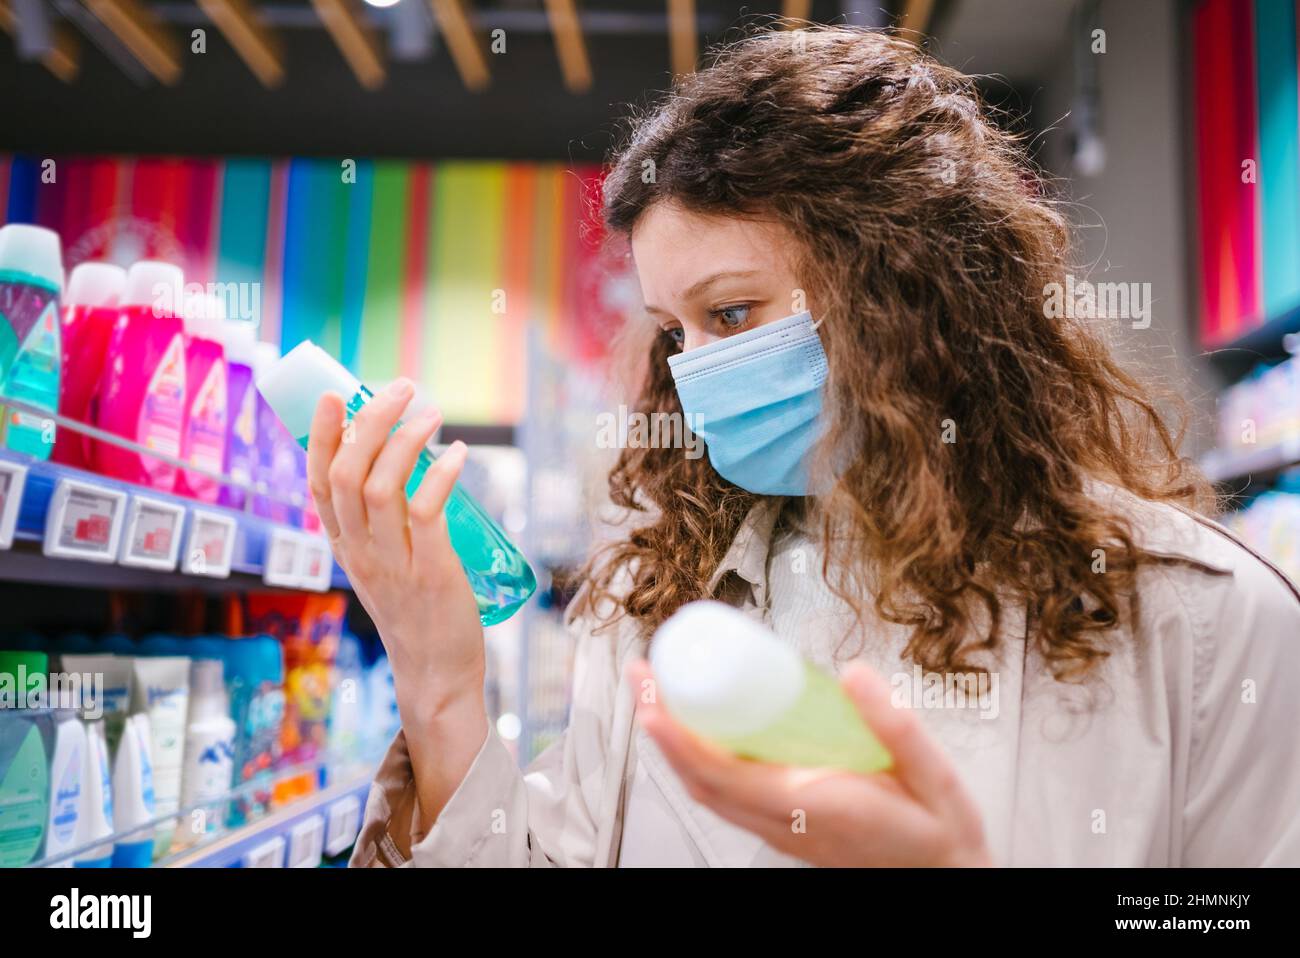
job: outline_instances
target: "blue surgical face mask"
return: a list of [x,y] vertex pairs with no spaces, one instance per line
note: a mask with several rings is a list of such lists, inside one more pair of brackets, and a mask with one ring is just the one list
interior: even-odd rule
[[667,358],[688,426],[706,442],[710,461],[717,472],[733,484],[754,493],[768,495],[806,495],[808,491],[808,458],[821,430],[822,389],[829,366],[810,314],[805,312]]

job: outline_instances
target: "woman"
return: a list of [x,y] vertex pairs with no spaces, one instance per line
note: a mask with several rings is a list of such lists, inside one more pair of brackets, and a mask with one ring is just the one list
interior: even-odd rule
[[[351,442],[341,442],[342,400],[323,399],[310,436],[310,484],[334,548],[389,649],[403,726],[376,776],[353,865],[1173,865],[1300,864],[1300,765],[1293,758],[1300,713],[1300,597],[1283,576],[1194,510],[1208,491],[1141,388],[1113,362],[1096,330],[1044,306],[1050,288],[1066,279],[1067,229],[1011,138],[988,121],[968,80],[899,39],[844,28],[761,34],[733,45],[636,124],[603,189],[607,223],[629,237],[651,330],[638,409],[685,415],[708,449],[625,449],[609,479],[614,503],[627,509],[627,527],[592,563],[568,617],[577,642],[572,711],[566,735],[522,774],[485,717],[483,636],[469,587],[449,544],[441,509],[466,455],[463,443],[451,446],[408,504],[402,486],[440,418],[430,412],[389,435],[414,387],[397,381],[359,413]],[[740,761],[687,734],[659,707],[645,656],[651,632],[684,602],[715,596],[765,622],[813,661],[834,670],[893,759],[892,769],[870,776]],[[977,710],[909,694],[937,677],[984,681]]]

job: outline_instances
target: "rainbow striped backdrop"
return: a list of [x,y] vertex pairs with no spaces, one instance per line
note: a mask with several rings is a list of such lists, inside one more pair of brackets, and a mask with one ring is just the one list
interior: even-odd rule
[[1194,98],[1201,297],[1200,337],[1206,346],[1219,346],[1300,304],[1300,85],[1298,80],[1296,0],[1202,0],[1193,11],[1191,28],[1195,72]]
[[568,361],[595,361],[621,318],[620,296],[609,291],[627,282],[626,259],[609,251],[592,213],[602,171],[596,166],[490,162],[355,161],[354,182],[347,182],[348,161],[325,159],[110,157],[0,155],[0,209],[5,221],[38,223],[61,233],[67,269],[85,260],[104,259],[124,264],[152,256],[182,265],[188,282],[261,283],[261,338],[288,348],[307,337],[321,344],[373,386],[404,374],[421,383],[442,407],[448,422],[513,424],[522,416],[526,392],[526,332],[535,323],[554,354]]

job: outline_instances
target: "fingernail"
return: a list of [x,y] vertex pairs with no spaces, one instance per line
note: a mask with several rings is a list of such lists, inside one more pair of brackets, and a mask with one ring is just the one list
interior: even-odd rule
[[413,385],[409,379],[404,378],[400,378],[390,383],[386,390],[391,397],[398,399],[408,397],[413,391]]

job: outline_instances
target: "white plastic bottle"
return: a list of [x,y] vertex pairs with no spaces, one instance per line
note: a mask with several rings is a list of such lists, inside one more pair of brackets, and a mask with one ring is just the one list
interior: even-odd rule
[[[59,715],[54,727],[54,742],[49,772],[50,794],[45,849],[42,857],[47,859],[76,849],[79,832],[78,822],[83,806],[83,776],[87,740],[85,727],[75,714],[64,713]],[[71,867],[73,863],[70,858],[57,863],[55,867]]]
[[223,681],[223,662],[218,659],[194,659],[191,670],[191,691],[189,717],[186,733],[181,790],[181,806],[191,809],[178,824],[176,840],[183,847],[221,829],[223,800],[232,786],[235,727]]
[[[93,842],[108,839],[113,833],[113,813],[110,766],[106,741],[104,720],[86,722],[86,745],[82,788],[83,800],[79,823],[78,847],[84,847]],[[114,845],[109,842],[85,850],[76,857],[75,866],[79,868],[91,868],[110,867]]]
[[659,627],[651,643],[650,660],[663,705],[676,719],[701,736],[741,756],[778,764],[839,768],[865,774],[889,767],[892,759],[876,739],[836,680],[802,659],[791,646],[737,610],[720,602],[702,601],[685,605]]
[[153,858],[154,830],[150,824],[155,814],[151,750],[152,733],[147,713],[137,713],[127,720],[114,758],[112,782],[114,829],[119,836],[113,848],[112,867],[149,867]]

